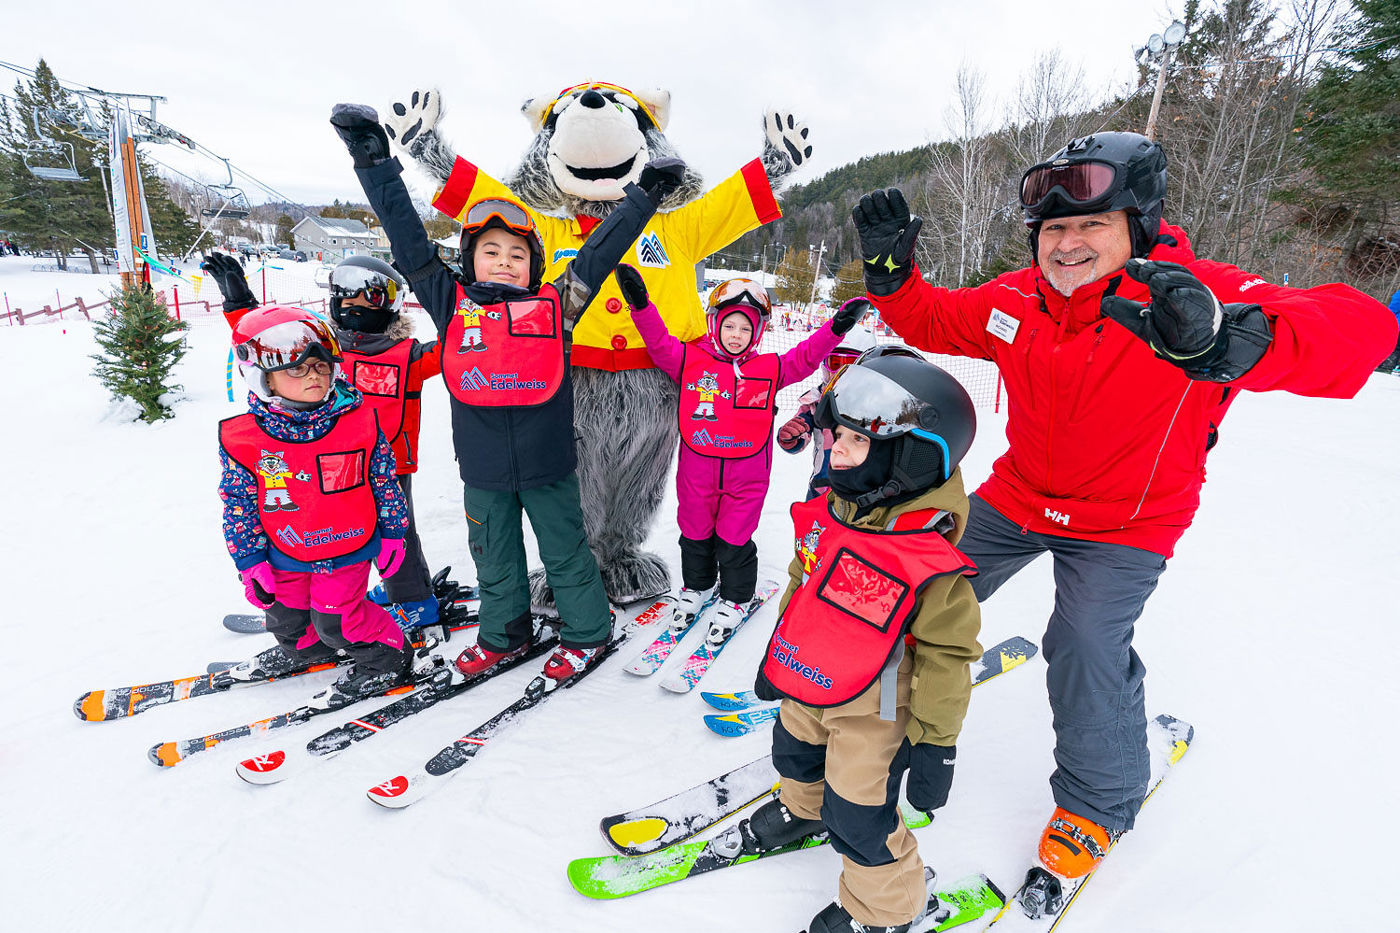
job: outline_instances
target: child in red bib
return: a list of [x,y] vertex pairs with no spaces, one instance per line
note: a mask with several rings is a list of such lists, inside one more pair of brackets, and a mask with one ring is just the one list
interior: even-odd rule
[[811,933],[857,930],[903,933],[923,914],[928,900],[917,843],[898,815],[899,786],[907,769],[909,803],[928,812],[945,805],[951,785],[957,741],[971,689],[969,664],[981,656],[979,607],[966,575],[976,571],[955,546],[965,525],[969,505],[958,464],[971,445],[976,415],[965,390],[943,370],[921,359],[869,351],[834,377],[813,411],[815,427],[832,431],[828,494],[792,506],[795,552],[777,623],[755,685],[760,697],[783,700],[773,734],[773,760],[781,779],[779,794],[731,831],[735,844],[752,853],[776,848],[824,830],[843,859],[838,899],[820,912],[808,928]]
[[718,641],[741,622],[756,587],[758,560],[753,540],[771,476],[773,429],[778,390],[809,377],[870,305],[849,303],[807,339],[781,355],[758,350],[772,313],[766,288],[751,279],[735,278],[716,287],[709,296],[707,311],[708,335],[687,343],[671,335],[649,299],[641,276],[629,266],[620,265],[615,274],[654,365],[680,384],[679,425],[681,443],[677,473],[678,511],[683,586],[676,601],[676,624],[686,623],[707,603],[718,585],[718,601],[708,637]]
[[[364,596],[371,560],[385,577],[391,576],[403,560],[408,508],[395,478],[395,460],[374,411],[340,376],[341,347],[329,323],[299,308],[269,306],[243,315],[233,329],[234,352],[250,390],[249,412],[220,422],[225,539],[252,604],[266,611],[266,628],[277,640],[281,652],[260,654],[255,662],[269,673],[301,668],[332,659],[341,650],[356,662],[317,701],[335,707],[411,681],[413,653],[391,615]],[[255,667],[251,662],[234,669],[233,676]]]

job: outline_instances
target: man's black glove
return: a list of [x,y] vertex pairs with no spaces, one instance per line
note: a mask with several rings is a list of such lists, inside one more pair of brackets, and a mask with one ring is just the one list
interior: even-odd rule
[[626,264],[618,264],[615,270],[615,277],[624,298],[632,309],[640,309],[646,307],[649,303],[648,291],[641,275],[635,268]]
[[676,158],[663,158],[649,162],[643,167],[638,183],[654,205],[658,206],[678,188],[684,180],[686,165],[683,160]]
[[334,105],[330,121],[352,156],[355,168],[368,168],[389,158],[390,152],[387,134],[379,122],[378,115],[374,108],[367,105],[342,103]]
[[1191,379],[1224,383],[1240,377],[1257,363],[1273,340],[1268,321],[1259,305],[1238,303],[1223,306],[1195,275],[1179,264],[1133,258],[1126,261],[1125,274],[1148,286],[1152,301],[1145,306],[1113,294],[1101,299],[1101,312],[1147,343],[1158,357],[1182,369]]
[[912,746],[907,784],[907,797],[910,804],[932,816],[933,812],[945,805],[952,785],[956,755],[956,746],[944,747],[921,742]]
[[259,304],[247,284],[241,264],[232,256],[220,253],[211,253],[206,256],[199,267],[208,273],[223,296],[223,312],[257,308]]
[[873,307],[870,301],[864,298],[852,298],[843,303],[831,319],[832,331],[839,336],[843,335],[850,331]]
[[913,258],[922,219],[911,216],[902,192],[895,187],[883,191],[877,191],[864,195],[852,211],[852,218],[857,230],[861,246],[866,287],[870,294],[881,296],[891,295],[903,285],[913,272]]

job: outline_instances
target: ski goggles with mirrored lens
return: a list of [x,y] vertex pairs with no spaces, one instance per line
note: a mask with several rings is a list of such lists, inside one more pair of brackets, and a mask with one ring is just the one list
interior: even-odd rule
[[468,209],[463,225],[463,234],[473,233],[483,228],[491,219],[495,218],[512,232],[528,237],[536,232],[535,223],[529,212],[520,205],[504,199],[486,199],[472,204]]
[[1020,197],[1023,208],[1032,210],[1040,206],[1058,190],[1060,197],[1075,205],[1089,206],[1109,199],[1119,189],[1117,168],[1109,162],[1084,161],[1066,164],[1044,163],[1031,167],[1023,176],[1020,189]]
[[834,377],[819,401],[814,417],[819,426],[828,427],[840,424],[873,438],[890,438],[921,429],[921,415],[929,406],[891,379],[867,367],[848,366]]
[[719,311],[737,304],[743,304],[756,309],[768,316],[771,312],[771,305],[766,289],[753,280],[745,279],[731,279],[715,287],[710,294],[707,307],[712,311]]
[[330,325],[318,320],[284,321],[269,327],[236,346],[235,351],[241,361],[251,363],[265,372],[281,371],[298,366],[316,357],[329,363],[342,362],[339,343]]
[[364,297],[374,308],[388,310],[394,308],[399,296],[399,282],[375,270],[353,266],[338,266],[330,275],[330,296],[343,301],[358,296]]
[[842,368],[855,362],[861,355],[859,351],[839,349],[827,355],[824,362],[828,372],[834,374],[841,370]]

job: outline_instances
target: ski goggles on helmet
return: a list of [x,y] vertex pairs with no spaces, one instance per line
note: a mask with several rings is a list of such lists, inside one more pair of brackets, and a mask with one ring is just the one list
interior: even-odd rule
[[726,281],[715,287],[711,292],[708,299],[708,311],[713,312],[721,311],[736,305],[743,304],[760,311],[765,318],[771,314],[771,304],[766,289],[756,282],[749,279],[738,278]]
[[1089,211],[1096,205],[1106,204],[1120,188],[1118,167],[1110,163],[1098,161],[1084,161],[1065,163],[1062,159],[1033,166],[1023,175],[1020,188],[1020,198],[1023,209],[1037,213],[1055,195],[1071,206]]
[[825,357],[824,364],[828,372],[834,375],[843,368],[854,363],[861,355],[860,351],[839,348]]
[[524,207],[512,201],[501,199],[487,199],[474,203],[469,207],[463,223],[463,234],[479,232],[490,220],[495,219],[511,231],[522,236],[528,237],[536,233],[536,228],[533,218]]
[[947,442],[937,430],[939,414],[935,407],[915,396],[894,380],[868,367],[853,365],[847,367],[834,377],[823,393],[813,413],[814,424],[819,428],[833,429],[839,424],[875,440],[888,439],[911,434],[936,445],[942,451],[944,480],[950,475],[951,456]]
[[396,308],[401,297],[399,283],[392,278],[372,269],[356,266],[340,265],[332,271],[329,283],[330,297],[343,301],[361,296],[371,307],[382,310],[392,310]]
[[319,359],[329,363],[337,363],[342,361],[339,343],[330,325],[318,319],[308,317],[303,320],[292,320],[274,324],[236,345],[235,351],[240,361],[252,364],[264,372],[287,370],[298,367],[312,359]]

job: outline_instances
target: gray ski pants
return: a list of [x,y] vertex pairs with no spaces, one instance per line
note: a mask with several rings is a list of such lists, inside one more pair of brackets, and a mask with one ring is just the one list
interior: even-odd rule
[[979,601],[984,601],[1008,579],[1047,550],[1054,560],[1055,600],[1041,646],[1047,663],[1047,685],[1056,737],[1056,769],[1050,779],[1055,804],[1115,831],[1131,829],[1147,788],[1149,774],[1143,682],[1146,669],[1131,645],[1135,625],[1167,562],[1162,555],[1130,546],[1025,532],[1018,526],[973,494],[968,525],[958,546],[979,568],[971,582]]

